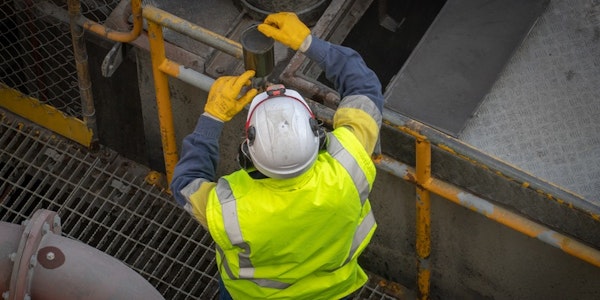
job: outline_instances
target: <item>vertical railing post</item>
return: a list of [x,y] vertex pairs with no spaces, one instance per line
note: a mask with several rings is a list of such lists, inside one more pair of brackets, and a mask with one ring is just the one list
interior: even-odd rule
[[418,298],[422,300],[429,299],[430,281],[431,272],[429,263],[429,259],[431,251],[431,227],[431,211],[430,194],[427,187],[431,180],[431,144],[424,136],[416,135],[416,229],[416,243],[417,265],[418,272],[417,276],[418,294]]
[[166,60],[162,29],[161,25],[147,19],[148,27],[148,35],[151,53],[151,58],[154,81],[159,121],[167,181],[167,186],[170,184],[173,174],[174,167],[178,160],[175,138],[174,127],[168,80],[168,76],[159,69],[161,64]]
[[70,28],[72,40],[74,58],[75,60],[78,79],[78,84],[80,93],[82,110],[83,121],[92,133],[92,138],[90,142],[90,148],[96,148],[98,143],[97,120],[96,121],[95,106],[92,91],[92,86],[89,69],[87,51],[85,43],[84,32],[83,28],[77,24],[77,19],[81,17],[81,12],[80,1],[76,0],[68,0],[68,9],[70,20]]

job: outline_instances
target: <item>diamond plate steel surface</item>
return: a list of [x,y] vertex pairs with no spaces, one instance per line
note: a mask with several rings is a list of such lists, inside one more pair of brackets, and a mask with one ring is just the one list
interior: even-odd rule
[[480,1],[476,0],[449,0],[445,4],[421,40],[396,76],[387,87],[385,95],[387,108],[420,121],[452,136],[457,136],[485,96],[510,57],[547,5],[548,0],[533,0],[527,1],[513,0]]
[[571,191],[596,204],[600,204],[600,120],[600,31],[600,1],[570,0],[566,1],[551,1],[547,10],[540,18],[524,42],[514,55],[486,98],[460,135],[460,139],[482,150],[539,178]]

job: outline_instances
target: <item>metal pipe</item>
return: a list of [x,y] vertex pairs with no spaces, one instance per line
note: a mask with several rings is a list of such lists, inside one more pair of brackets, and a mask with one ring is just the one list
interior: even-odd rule
[[60,218],[55,212],[41,209],[36,211],[30,220],[22,226],[0,221],[0,292],[4,300],[36,299],[40,300],[63,299],[125,299],[164,299],[160,293],[141,276],[118,260],[94,248],[80,242],[61,236]]
[[84,36],[84,30],[77,24],[77,20],[81,15],[81,9],[79,0],[68,0],[68,9],[70,21],[70,28],[74,55],[78,78],[78,82],[82,106],[82,111],[83,121],[90,130],[92,134],[92,139],[90,143],[90,148],[96,148],[98,141],[97,128],[94,101],[91,88],[92,84],[91,83],[88,62],[88,58]]
[[162,27],[158,23],[148,20],[148,35],[151,53],[151,60],[154,79],[160,130],[167,181],[169,183],[171,182],[175,166],[178,160],[177,148],[175,139],[175,135],[168,81],[168,76],[160,70],[160,66],[166,61]]
[[431,178],[431,145],[425,137],[416,133],[412,133],[416,136],[416,218],[416,242],[417,264],[418,275],[417,273],[418,298],[424,300],[429,299],[430,281],[431,273],[429,263],[429,259],[431,251],[431,206],[429,190],[426,187],[430,184]]
[[160,9],[147,5],[143,8],[143,17],[147,20],[163,26],[185,35],[193,39],[206,44],[212,47],[222,51],[236,58],[241,59],[243,56],[242,46],[236,42],[211,31],[194,24],[188,21],[173,15]]
[[560,250],[600,268],[600,251],[595,249],[528,219],[476,196],[462,191],[451,185],[440,180],[433,179],[429,187],[430,191],[464,207],[468,208],[481,214],[492,220],[493,220],[530,237],[535,238]]
[[0,245],[2,245],[0,248],[0,293],[3,297],[3,299],[7,299],[7,292],[10,288],[12,270],[14,263],[14,257],[19,245],[20,238],[22,234],[22,228],[20,225],[8,223],[0,223]]
[[[434,193],[459,205],[469,209],[510,228],[531,237],[535,238],[564,252],[580,259],[597,267],[600,267],[600,251],[569,237],[503,208],[458,187],[434,178],[433,178],[423,187]],[[411,167],[405,164],[399,162],[387,156],[384,155],[375,161],[378,168],[412,183],[417,184],[416,177],[417,172]]]
[[209,91],[211,87],[215,80],[212,78],[203,74],[181,65],[168,59],[164,59],[164,61],[159,65],[159,70],[169,75],[179,79],[183,81],[204,91]]
[[[76,20],[83,28],[113,41],[126,43],[135,40],[141,33],[143,25],[141,0],[131,0],[131,6],[133,21],[133,28],[128,32],[124,32],[116,31],[98,23],[88,19],[81,15],[78,16]],[[76,0],[77,4],[79,8],[79,0]],[[69,7],[71,4],[71,0],[69,0]]]

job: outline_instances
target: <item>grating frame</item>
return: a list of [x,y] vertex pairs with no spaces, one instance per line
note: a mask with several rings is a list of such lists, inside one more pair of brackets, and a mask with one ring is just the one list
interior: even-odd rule
[[[167,299],[218,299],[218,269],[216,264],[213,240],[201,226],[173,201],[167,191],[144,181],[150,170],[120,156],[116,152],[105,148],[92,152],[88,149],[0,109],[0,221],[19,224],[31,217],[36,210],[45,209],[56,211],[62,220],[62,235],[94,247],[121,261],[142,275]],[[354,299],[398,299],[386,292],[385,287],[375,280],[371,280],[354,294]]]

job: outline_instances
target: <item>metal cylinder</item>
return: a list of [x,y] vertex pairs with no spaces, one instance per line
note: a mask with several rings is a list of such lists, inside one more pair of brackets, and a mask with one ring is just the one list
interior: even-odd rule
[[251,17],[257,20],[262,20],[269,14],[277,12],[287,11],[296,13],[301,20],[309,26],[313,26],[318,20],[330,3],[331,0],[262,0],[234,0],[234,3],[246,10]]
[[243,50],[244,64],[246,70],[255,70],[256,73],[255,77],[265,77],[271,73],[274,67],[274,40],[264,35],[258,30],[255,24],[244,31],[240,37]]

